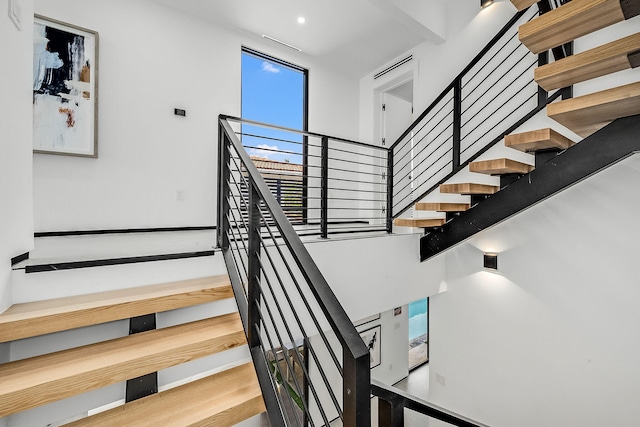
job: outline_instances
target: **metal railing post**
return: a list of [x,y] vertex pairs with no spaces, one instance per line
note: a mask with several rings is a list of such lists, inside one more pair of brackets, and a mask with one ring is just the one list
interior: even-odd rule
[[217,243],[219,248],[226,249],[230,246],[227,232],[230,227],[227,220],[229,209],[229,200],[230,190],[229,186],[230,168],[230,161],[229,142],[222,126],[219,124],[219,140],[218,154],[219,158],[218,179],[218,200],[217,223]]
[[[573,98],[573,85],[567,87],[562,89],[562,98],[563,100]],[[564,45],[564,49],[566,53],[567,57],[573,55],[574,46],[574,42],[572,41],[570,42],[569,42]]]
[[394,175],[393,164],[394,160],[393,149],[390,149],[387,153],[387,178],[386,189],[387,193],[386,202],[387,203],[386,210],[386,229],[387,233],[392,233],[393,223],[393,173]]
[[462,83],[461,78],[457,78],[454,85],[453,106],[453,148],[452,152],[453,158],[453,171],[456,171],[461,166],[461,138],[462,116]]
[[260,216],[260,204],[261,200],[252,177],[249,178],[248,237],[248,297],[248,321],[249,329],[247,332],[248,347],[253,348],[260,346],[260,279],[261,275],[260,264],[260,241],[261,237]]
[[359,357],[355,357],[347,352],[343,347],[344,356],[343,357],[343,425],[346,427],[368,427],[371,425],[370,389],[370,355],[367,353]]
[[404,427],[404,410],[403,406],[379,397],[378,400],[378,423],[379,427]]
[[323,136],[321,141],[321,221],[320,228],[321,238],[325,239],[328,238],[328,162],[328,137]]
[[[547,102],[548,96],[548,92],[540,86],[538,86],[538,106],[545,105]],[[548,64],[549,60],[549,51],[544,51],[538,54],[538,67]]]

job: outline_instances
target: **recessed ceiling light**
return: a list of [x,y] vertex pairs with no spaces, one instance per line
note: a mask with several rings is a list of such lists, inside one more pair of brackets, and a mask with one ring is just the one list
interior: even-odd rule
[[303,17],[301,16],[297,18],[297,22],[300,24],[304,24],[306,21],[307,20]]

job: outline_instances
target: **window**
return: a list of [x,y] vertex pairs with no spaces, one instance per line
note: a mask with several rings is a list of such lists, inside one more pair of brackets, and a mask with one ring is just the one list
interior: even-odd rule
[[[303,131],[307,131],[307,70],[287,62],[247,48],[242,48],[242,118]],[[306,217],[306,173],[307,157],[306,137],[296,133],[252,125],[242,124],[242,142],[285,212],[292,222],[297,223],[305,222]]]

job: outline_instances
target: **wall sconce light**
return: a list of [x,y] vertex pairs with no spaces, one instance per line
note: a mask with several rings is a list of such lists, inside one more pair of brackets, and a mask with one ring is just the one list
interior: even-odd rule
[[497,270],[497,254],[495,253],[484,253],[484,268],[488,269]]
[[480,0],[481,6],[481,8],[484,8],[492,4],[494,0]]

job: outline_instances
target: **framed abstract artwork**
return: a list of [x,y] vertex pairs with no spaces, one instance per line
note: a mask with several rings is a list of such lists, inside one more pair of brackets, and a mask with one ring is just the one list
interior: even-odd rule
[[372,328],[359,332],[360,337],[362,338],[365,344],[368,347],[370,355],[370,368],[378,367],[381,363],[381,326],[379,325]]
[[41,16],[36,15],[34,23],[33,102],[33,148],[35,153],[42,153],[90,157],[98,157],[97,123],[98,73],[98,33],[90,30]]

